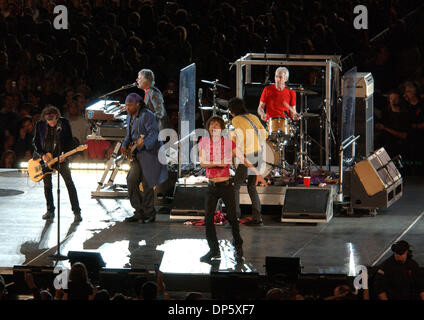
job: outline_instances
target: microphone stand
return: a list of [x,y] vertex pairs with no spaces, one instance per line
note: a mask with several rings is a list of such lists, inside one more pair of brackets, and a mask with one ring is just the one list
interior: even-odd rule
[[105,104],[104,102],[105,108],[106,106],[107,97],[117,92],[134,87],[138,86],[136,84],[134,85],[128,85],[122,86],[122,87],[105,94],[99,97],[99,99],[103,99],[104,97],[104,100]]
[[[328,115],[327,110],[325,106],[325,102],[322,103],[322,104],[324,112],[324,114],[323,114],[326,120],[325,119],[325,124],[329,126],[329,129],[333,143],[336,145],[336,141],[334,133],[332,128],[331,121],[332,120],[328,119]],[[329,165],[328,169],[331,173],[331,164],[329,161]]]
[[59,154],[58,158],[59,158],[57,169],[57,253],[49,256],[52,259],[56,261],[65,260],[69,259],[68,258],[68,257],[61,254],[60,251],[60,172],[61,164],[60,160],[61,150],[61,143],[60,138],[61,130],[57,131],[58,148]]
[[[269,85],[270,84],[269,75],[270,66],[268,65],[266,66],[265,75],[265,85]],[[268,62],[267,55],[268,41],[269,43],[268,39],[265,39],[264,52],[264,58],[266,62]]]
[[[199,88],[198,94],[199,106],[202,106],[203,105],[202,102],[203,89],[201,88]],[[200,110],[200,112],[202,119],[203,127],[205,127],[205,122],[203,110]]]

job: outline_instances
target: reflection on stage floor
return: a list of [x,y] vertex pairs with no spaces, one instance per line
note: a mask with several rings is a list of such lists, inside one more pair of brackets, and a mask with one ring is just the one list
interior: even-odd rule
[[[402,238],[410,241],[415,249],[414,257],[419,263],[424,264],[424,254],[418,249],[424,247],[424,240],[419,236],[424,230],[422,218],[416,221],[424,207],[424,200],[420,195],[422,189],[418,179],[406,179],[403,197],[390,208],[380,211],[377,216],[347,217],[336,216],[328,223],[321,223],[314,225],[284,224],[280,222],[281,207],[268,207],[264,216],[265,226],[259,227],[240,226],[243,239],[245,259],[240,265],[235,262],[230,229],[223,226],[216,226],[220,245],[222,259],[209,264],[200,262],[199,258],[208,251],[204,228],[169,219],[169,214],[158,214],[156,222],[147,224],[127,223],[122,221],[133,213],[128,199],[92,199],[90,194],[96,187],[102,172],[94,171],[73,170],[72,174],[78,191],[83,220],[78,224],[73,223],[73,216],[65,184],[61,181],[61,212],[60,227],[61,253],[66,255],[68,251],[99,251],[108,268],[154,269],[154,264],[159,264],[162,272],[166,274],[208,274],[212,271],[257,272],[265,274],[265,257],[300,257],[303,273],[342,273],[354,276],[357,264],[369,265],[388,256],[390,252],[382,256],[387,248],[415,221],[415,223]],[[50,222],[40,219],[45,212],[43,184],[30,181],[24,172],[16,170],[1,170],[0,178],[0,269],[11,269],[14,265],[51,266],[55,263],[48,257],[57,250],[57,218]],[[125,174],[118,174],[115,183],[125,183]],[[56,182],[53,178],[54,197],[56,202]]]

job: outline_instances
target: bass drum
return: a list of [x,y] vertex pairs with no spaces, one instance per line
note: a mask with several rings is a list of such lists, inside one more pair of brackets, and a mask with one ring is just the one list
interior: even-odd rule
[[267,140],[265,145],[265,149],[263,153],[262,154],[262,160],[259,165],[258,169],[260,173],[263,177],[268,177],[271,173],[275,166],[278,166],[280,163],[280,158],[278,150],[276,150],[273,142],[269,140]]

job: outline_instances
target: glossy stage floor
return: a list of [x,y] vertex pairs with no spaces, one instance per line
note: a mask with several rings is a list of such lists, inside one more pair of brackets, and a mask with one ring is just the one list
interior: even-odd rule
[[[241,233],[244,240],[245,262],[239,265],[235,263],[230,230],[223,226],[216,226],[223,260],[215,266],[199,262],[199,257],[208,251],[204,227],[187,225],[183,221],[171,220],[169,214],[158,214],[156,223],[143,224],[125,223],[124,218],[133,214],[128,199],[92,199],[91,194],[101,177],[102,171],[74,170],[72,174],[78,191],[83,220],[80,224],[73,224],[73,217],[66,188],[61,179],[61,253],[65,254],[69,251],[100,251],[107,268],[125,268],[153,270],[155,263],[160,264],[160,270],[165,274],[207,275],[213,270],[245,272],[256,271],[264,275],[265,256],[288,257],[300,257],[303,273],[331,273],[355,275],[355,265],[360,264],[369,266],[374,265],[390,255],[390,244],[401,238],[412,243],[415,259],[424,266],[424,217],[424,203],[422,177],[404,177],[404,190],[402,198],[389,208],[378,212],[376,216],[349,217],[336,214],[330,222],[313,225],[285,224],[279,223],[281,207],[266,207],[263,227],[253,227],[241,226]],[[55,262],[48,256],[55,253],[57,241],[57,219],[47,222],[40,218],[46,212],[42,183],[33,183],[24,171],[1,169],[0,177],[0,273],[11,271],[14,265],[53,266]],[[125,174],[118,174],[115,183],[125,183]],[[56,202],[56,178],[53,189]]]

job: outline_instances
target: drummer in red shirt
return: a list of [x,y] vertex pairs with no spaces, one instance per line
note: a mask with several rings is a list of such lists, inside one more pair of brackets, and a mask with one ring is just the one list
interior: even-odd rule
[[286,114],[290,116],[294,120],[299,120],[300,116],[296,111],[296,92],[286,87],[285,84],[288,80],[289,76],[289,72],[287,68],[283,67],[278,67],[275,72],[275,84],[267,86],[263,90],[258,108],[258,114],[263,121],[268,121],[268,119],[277,117],[286,118]]

